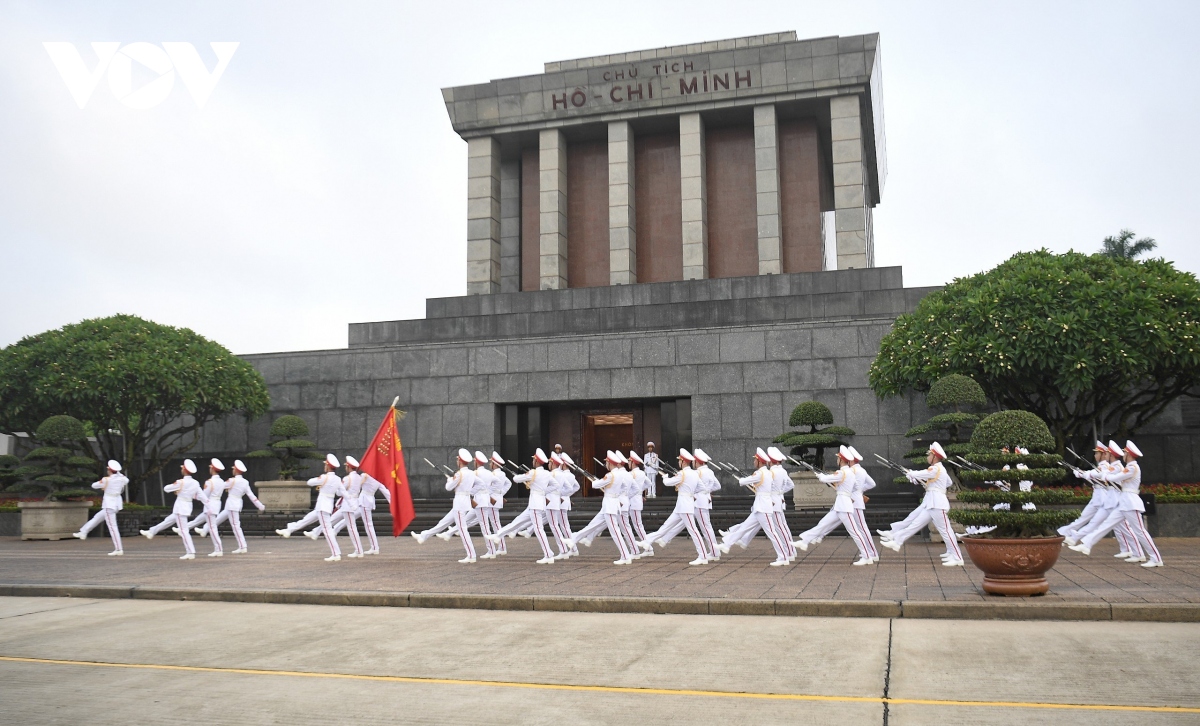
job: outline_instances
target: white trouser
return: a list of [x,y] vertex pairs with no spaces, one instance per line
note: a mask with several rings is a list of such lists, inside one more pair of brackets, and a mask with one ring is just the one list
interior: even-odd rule
[[[357,526],[357,518],[360,513],[359,509],[346,509],[342,509],[345,524],[347,529],[354,549],[354,553],[361,556],[363,553],[362,545]],[[333,535],[336,537],[336,530]]]
[[474,510],[460,510],[456,509],[453,511],[457,528],[457,533],[463,544],[466,553],[466,557],[472,559],[476,559],[476,554],[471,536],[469,530],[471,525],[467,518],[474,513]]
[[652,544],[658,540],[664,544],[668,543],[677,534],[686,528],[697,552],[698,556],[703,559],[708,558],[707,547],[697,526],[694,514],[673,512],[664,523],[660,529],[647,535],[645,541]]
[[[642,518],[642,509],[631,509],[631,517],[634,529],[638,540],[644,540],[647,535]],[[711,525],[709,525],[710,531],[711,529]]]
[[[499,515],[500,510],[497,507],[491,506],[483,508],[483,515],[487,518],[490,523],[490,531],[494,534],[499,533],[502,528]],[[489,542],[494,547],[494,551],[498,554],[507,554],[506,541],[502,535],[499,542],[494,544]]]
[[926,527],[932,524],[942,537],[946,546],[946,552],[955,560],[962,561],[962,556],[957,543],[956,538],[945,510],[928,508],[918,510],[918,515],[904,528],[893,532],[892,541],[898,545],[903,545],[907,540]]
[[501,535],[502,537],[513,535],[520,531],[524,527],[531,525],[532,521],[532,509],[527,508],[519,514],[507,525],[502,526],[495,534]]
[[364,507],[361,512],[364,529],[367,535],[370,546],[370,551],[378,553],[379,547],[376,532],[373,523],[373,510]]
[[189,554],[194,554],[195,550],[191,536],[190,531],[187,526],[187,518],[185,515],[172,513],[164,520],[150,529],[150,533],[155,535],[173,526],[178,527],[180,535],[185,547],[185,551]]
[[[698,528],[708,551],[711,557],[719,557],[719,553],[717,550],[717,541],[715,533],[712,527],[710,514],[711,510],[707,508],[696,507],[696,519]],[[646,537],[643,531],[643,539]],[[640,526],[640,516],[639,518],[639,528]]]
[[1135,510],[1122,511],[1118,509],[1111,512],[1100,526],[1095,528],[1084,537],[1081,543],[1090,549],[1110,531],[1123,524],[1127,524],[1132,532],[1135,542],[1141,549],[1143,554],[1152,562],[1162,562],[1161,555],[1145,527],[1142,513]]
[[[372,510],[366,508],[362,508],[356,512],[361,517],[364,529],[367,535],[370,548],[369,551],[378,552],[378,543],[371,515]],[[336,536],[346,527],[347,521],[345,514],[345,510],[340,509],[330,518],[330,523],[333,528],[334,535]],[[318,526],[316,531],[320,531]]]
[[923,502],[915,509],[906,516],[906,518],[898,522],[892,523],[890,527],[891,532],[894,533],[907,527],[928,508]]
[[334,534],[330,522],[332,515],[322,511],[316,510],[317,518],[321,525],[322,531],[330,548],[331,555],[340,557],[341,551]]
[[878,559],[879,555],[874,543],[873,538],[866,522],[865,515],[865,509],[856,506],[853,511],[858,527],[860,533],[864,536],[869,556],[874,559]]
[[562,509],[545,509],[546,517],[560,554],[564,554],[570,549],[566,542],[567,534],[562,531],[561,524],[561,517]]
[[787,524],[784,511],[776,511],[769,514],[770,518],[780,542],[789,558],[793,558],[797,555],[792,539],[792,534]]
[[295,522],[290,523],[286,525],[285,530],[291,533],[304,528],[309,525],[320,521],[319,514],[319,510],[314,509],[307,514],[301,519]]
[[87,535],[93,529],[98,526],[101,522],[105,523],[113,543],[115,551],[123,551],[123,546],[117,526],[116,510],[103,508],[95,515],[79,530],[81,534]]
[[[232,531],[238,544],[238,549],[247,550],[247,545],[243,531],[240,525],[240,510],[225,510],[220,516],[228,520]],[[220,519],[219,518],[216,523],[219,527]]]
[[764,532],[777,556],[777,560],[788,560],[788,549],[783,545],[780,534],[776,529],[776,524],[769,515],[771,513],[752,511],[750,515],[746,520],[727,531],[724,543],[728,545],[737,544],[743,548],[747,547],[760,530]]
[[1094,499],[1090,501],[1077,519],[1070,523],[1061,527],[1057,530],[1060,535],[1073,538],[1076,533],[1084,529],[1092,520],[1101,509],[1098,503]]
[[219,528],[215,522],[220,513],[213,513],[206,508],[204,514],[207,524],[208,534],[213,544],[213,552],[222,552],[223,548],[219,533]]
[[574,533],[573,541],[589,544],[606,529],[616,544],[621,555],[621,559],[627,559],[632,551],[632,544],[625,542],[618,519],[620,518],[620,514],[607,514],[600,512],[583,528]]
[[426,538],[439,533],[447,529],[456,525],[456,512],[452,509],[433,527],[420,533],[421,536]]
[[574,547],[570,547],[568,543],[571,541],[574,535],[570,527],[567,510],[561,509],[557,510],[550,510],[553,525],[555,516],[557,519],[557,528],[561,535],[560,547],[566,545],[571,553],[577,554],[578,550]]

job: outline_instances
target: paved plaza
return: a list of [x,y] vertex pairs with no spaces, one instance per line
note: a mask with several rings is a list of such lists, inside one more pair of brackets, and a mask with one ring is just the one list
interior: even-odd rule
[[1195,724],[1200,715],[1200,627],[1176,623],[1062,623],[856,618],[809,618],[532,612],[0,597],[0,672],[5,694],[2,724],[328,724],[332,723],[573,724],[645,723],[662,724],[1012,724],[1054,723],[1058,726]]
[[[0,539],[0,586],[100,586],[124,591],[106,596],[177,597],[169,591],[192,589],[192,600],[221,591],[243,593],[226,599],[253,599],[253,593],[305,593],[286,602],[336,602],[492,608],[803,615],[810,614],[891,616],[900,607],[908,617],[1022,617],[1018,614],[996,615],[994,609],[1060,608],[1059,616],[1030,614],[1030,618],[1200,620],[1200,539],[1163,539],[1158,542],[1169,566],[1150,570],[1115,560],[1116,541],[1104,539],[1089,558],[1065,549],[1050,575],[1051,593],[1039,598],[1018,599],[987,596],[980,589],[982,573],[969,563],[963,568],[946,568],[937,560],[942,546],[912,542],[899,554],[884,549],[879,566],[851,567],[855,549],[848,538],[834,537],[802,554],[794,567],[768,567],[773,557],[765,538],[757,538],[746,551],[736,547],[716,565],[688,567],[693,550],[685,539],[625,567],[611,564],[617,553],[610,539],[600,538],[577,559],[536,566],[537,546],[533,539],[510,539],[508,556],[467,566],[456,563],[463,550],[457,540],[416,543],[409,537],[381,539],[382,555],[326,564],[327,545],[298,536],[249,539],[250,554],[208,558],[209,544],[198,539],[198,559],[180,563],[182,547],[176,536],[161,536],[150,542],[140,537],[127,538],[125,557],[106,557],[111,545],[106,538],[52,542]],[[61,590],[9,589],[6,594],[66,594]],[[921,606],[943,604],[936,613],[920,615]],[[320,600],[319,594],[359,596]],[[373,594],[395,598],[362,599]]]

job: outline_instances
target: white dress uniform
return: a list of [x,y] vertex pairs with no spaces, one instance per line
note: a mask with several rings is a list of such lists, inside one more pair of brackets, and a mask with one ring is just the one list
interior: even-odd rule
[[462,462],[469,461],[472,457],[462,449],[460,453],[460,469],[452,476],[448,476],[446,482],[446,490],[454,493],[453,507],[458,533],[467,555],[459,562],[465,564],[476,562],[476,554],[469,530],[467,519],[473,508],[472,493],[475,489],[476,479],[475,473]]
[[[925,470],[905,470],[906,477],[915,484],[921,484],[927,489],[923,500],[924,509],[904,528],[894,532],[892,537],[884,545],[898,552],[905,541],[932,523],[935,528],[942,537],[946,546],[945,566],[960,566],[964,564],[961,552],[957,544],[956,537],[946,513],[950,508],[946,493],[952,481],[946,471],[943,462],[939,460]],[[942,459],[946,458],[940,445],[935,442],[930,449]]]
[[[1142,567],[1157,567],[1164,566],[1162,556],[1145,527],[1143,515],[1145,508],[1139,494],[1140,490],[1141,476],[1139,463],[1136,458],[1121,467],[1106,474],[1105,479],[1119,486],[1117,509],[1109,514],[1101,525],[1088,533],[1079,544],[1070,548],[1085,554],[1090,554],[1091,548],[1110,531],[1124,522],[1132,531],[1135,539],[1148,561],[1143,563]],[[1130,440],[1123,451],[1140,458],[1141,452]]]
[[558,551],[554,559],[563,559],[569,550],[560,527],[561,509],[561,488],[563,483],[561,463],[561,456],[557,452],[551,454],[552,462],[556,467],[549,471],[549,476],[545,488],[546,503],[545,516]]
[[[720,558],[716,536],[711,524],[712,493],[721,490],[722,485],[711,470],[705,458],[696,470],[699,478],[696,493],[696,506],[697,524],[702,537],[706,545],[707,557],[715,560]],[[695,454],[699,457],[699,450]]]
[[575,533],[568,544],[574,549],[580,543],[590,547],[595,537],[607,530],[618,548],[620,556],[613,564],[630,564],[634,557],[630,544],[626,542],[621,530],[619,500],[626,480],[619,473],[625,470],[619,467],[619,459],[614,457],[614,452],[609,451],[606,459],[613,466],[604,477],[592,482],[592,488],[601,490],[603,494],[600,511],[585,527]]
[[107,466],[112,473],[91,485],[93,489],[103,490],[103,494],[100,512],[93,516],[74,536],[82,540],[87,538],[89,532],[103,522],[105,523],[114,546],[114,551],[108,554],[118,556],[123,555],[123,546],[118,527],[116,513],[123,509],[123,492],[129,481],[121,472],[120,463],[110,460]]
[[780,542],[784,545],[789,560],[794,561],[798,555],[792,540],[792,533],[786,521],[786,492],[794,489],[794,484],[781,463],[785,458],[776,447],[770,447],[767,452],[771,459],[772,463],[770,470],[772,477],[772,499],[773,511],[771,517],[780,536]]
[[[572,496],[580,491],[581,487],[575,474],[568,468],[562,469],[563,475],[560,482],[560,528],[565,542],[569,542],[573,539],[574,535],[570,525],[569,514],[572,510]],[[569,545],[567,557],[579,554],[578,548]],[[567,465],[574,465],[573,461],[567,454],[561,454],[562,458]]]
[[[782,542],[783,534],[776,529],[776,525],[771,516],[774,509],[773,484],[774,477],[769,468],[764,464],[749,476],[739,478],[739,485],[749,488],[754,495],[751,514],[749,520],[727,531],[720,546],[720,552],[728,553],[733,544],[738,544],[741,548],[746,548],[760,530],[764,532],[776,554],[776,559],[771,566],[782,566],[789,563],[789,550]],[[764,462],[770,459],[760,448],[757,453],[759,461]]]
[[220,515],[222,507],[222,497],[227,487],[227,482],[218,475],[214,474],[205,482],[204,489],[207,497],[201,516],[189,522],[189,528],[196,525],[200,519],[205,523],[207,532],[213,544],[213,550],[208,556],[219,557],[223,555],[223,548],[219,532],[219,527],[214,523]]
[[307,480],[308,487],[318,487],[318,496],[315,511],[323,533],[330,548],[331,555],[326,561],[341,561],[341,552],[332,528],[331,521],[337,497],[346,497],[346,491],[340,476],[331,471]]
[[865,509],[866,503],[864,497],[865,492],[875,488],[877,484],[861,464],[862,460],[857,451],[851,447],[849,452],[856,456],[856,461],[851,468],[856,477],[856,483],[852,496],[855,517],[858,523],[859,532],[863,535],[864,541],[867,546],[869,556],[876,561],[880,559],[865,518]]
[[[491,521],[491,530],[493,534],[500,531],[502,526],[500,520],[500,512],[503,508],[505,496],[513,485],[503,468],[504,459],[495,451],[491,459],[494,464],[489,482],[489,489],[491,504],[484,513]],[[498,541],[491,541],[498,556],[507,553],[505,538],[501,537]]]
[[[342,514],[354,551],[346,556],[353,558],[360,558],[364,556],[364,552],[358,530],[357,520],[361,513],[361,499],[363,475],[352,469],[342,480],[344,492],[339,512]],[[336,529],[333,535],[336,539]]]
[[[1070,547],[1078,546],[1084,538],[1103,527],[1110,518],[1118,523],[1111,530],[1119,543],[1121,558],[1133,562],[1146,562],[1146,554],[1130,526],[1119,513],[1122,500],[1119,486],[1109,480],[1110,475],[1122,470],[1122,465],[1114,461],[1105,461],[1093,474],[1092,480],[1100,487],[1100,495],[1097,510],[1090,521],[1066,539],[1066,544]],[[1121,452],[1120,447],[1114,442],[1110,442],[1115,452]],[[1119,455],[1104,447],[1112,456]]]
[[[1101,480],[1100,473],[1109,469],[1109,462],[1104,459],[1096,463],[1096,468],[1089,471],[1073,470],[1075,476],[1089,483],[1092,488],[1092,496],[1079,517],[1075,520],[1057,530],[1059,534],[1072,541],[1067,544],[1077,544],[1078,539],[1073,536],[1086,528],[1101,509],[1104,498],[1104,484]],[[1107,447],[1097,441],[1097,449],[1107,453]]]
[[[537,561],[540,564],[548,564],[554,561],[554,554],[550,547],[544,528],[547,522],[546,508],[547,504],[546,490],[551,484],[551,473],[541,466],[537,467],[525,473],[517,475],[512,479],[515,483],[527,485],[530,493],[527,516],[519,516],[492,536],[493,542],[504,536],[514,534],[527,525],[531,525],[534,533],[543,553],[543,558]],[[538,448],[538,461],[548,463],[549,459]]]
[[[648,534],[646,538],[637,545],[644,550],[650,550],[656,542],[667,543],[677,534],[686,528],[697,552],[697,558],[688,564],[695,565],[707,564],[709,560],[706,543],[698,528],[696,521],[695,493],[700,483],[700,474],[689,466],[685,466],[676,476],[664,478],[664,485],[677,487],[677,499],[673,512],[658,530]],[[688,462],[695,461],[691,453],[681,449],[681,457]]]
[[[818,473],[817,477],[822,482],[836,487],[836,496],[834,504],[829,511],[816,526],[802,533],[795,544],[800,550],[807,550],[809,545],[820,542],[840,524],[844,527],[858,549],[860,557],[854,564],[859,565],[871,564],[873,560],[864,539],[864,533],[859,530],[859,523],[854,512],[853,493],[857,485],[857,477],[848,464],[831,474]],[[843,446],[843,454],[847,453]]]
[[[243,498],[248,497],[259,511],[263,511],[265,507],[254,494],[249,483],[241,474],[235,466],[235,474],[226,483],[226,500],[221,513],[214,522],[214,526],[218,527],[227,520],[238,544],[238,548],[233,551],[235,554],[246,553],[248,549],[243,530],[240,525],[240,514],[243,510],[244,505]],[[198,532],[201,536],[208,536],[207,525]]]
[[[356,470],[351,472],[359,477],[359,486],[360,494],[358,498],[359,504],[358,514],[362,519],[365,531],[368,537],[369,548],[364,550],[363,555],[379,554],[377,535],[373,526],[372,513],[376,507],[376,493],[382,493],[386,501],[390,504],[391,496],[387,488],[368,474]],[[343,510],[339,508],[333,515],[330,520],[335,538],[346,526],[346,518]],[[315,539],[320,536],[321,530],[319,526],[305,534],[311,538]],[[347,463],[351,462],[353,457],[347,457]]]
[[648,489],[650,485],[650,479],[644,470],[634,461],[634,468],[629,471],[634,483],[633,493],[630,497],[630,513],[631,523],[636,537],[638,541],[645,539],[647,535],[642,516],[644,509],[644,500],[648,495]]
[[[654,451],[648,451],[643,458],[644,469],[649,481],[647,492],[647,498],[656,498],[657,481],[660,465],[660,460],[658,454]],[[653,442],[647,442],[648,447]]]
[[177,527],[185,548],[185,553],[180,559],[194,559],[195,551],[192,539],[187,524],[193,509],[193,501],[197,499],[206,504],[209,499],[197,481],[189,474],[195,472],[196,466],[188,459],[184,465],[191,464],[187,469],[190,473],[164,487],[164,491],[176,493],[176,499],[173,505],[172,514],[149,530],[143,530],[142,534],[150,539],[169,527]]
[[572,547],[568,544],[573,534],[569,527],[566,514],[570,509],[570,497],[578,488],[578,484],[573,473],[566,469],[565,465],[550,473],[553,479],[553,495],[547,509],[552,531],[554,531],[559,552],[555,559],[566,559],[572,554]]

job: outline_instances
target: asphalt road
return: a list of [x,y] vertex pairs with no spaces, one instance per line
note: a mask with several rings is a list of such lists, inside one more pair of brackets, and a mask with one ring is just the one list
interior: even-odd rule
[[1190,624],[910,620],[529,612],[0,597],[0,724],[37,724],[451,723],[460,724],[722,723],[917,724],[1194,724],[1200,722],[1200,626]]

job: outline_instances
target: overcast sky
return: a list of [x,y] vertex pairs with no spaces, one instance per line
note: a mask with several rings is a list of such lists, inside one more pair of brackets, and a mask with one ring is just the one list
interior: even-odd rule
[[[1019,250],[1093,250],[1124,226],[1159,240],[1158,253],[1190,272],[1200,271],[1200,211],[1193,174],[1200,164],[1197,141],[1200,3],[995,3],[989,10],[976,3],[673,1],[535,2],[37,3],[0,1],[0,306],[0,345],[78,320],[124,312],[195,330],[239,353],[345,347],[349,322],[422,317],[425,299],[465,293],[466,145],[452,132],[439,88],[540,72],[547,61],[786,30],[802,38],[880,32],[889,175],[875,219],[877,265],[903,265],[906,285],[934,285],[991,267]],[[202,110],[179,79],[165,102],[144,111],[127,108],[103,79],[81,111],[42,43],[74,42],[89,69],[96,63],[93,41],[192,42],[212,70],[211,40],[241,43]],[[135,72],[135,88],[155,75]]]

